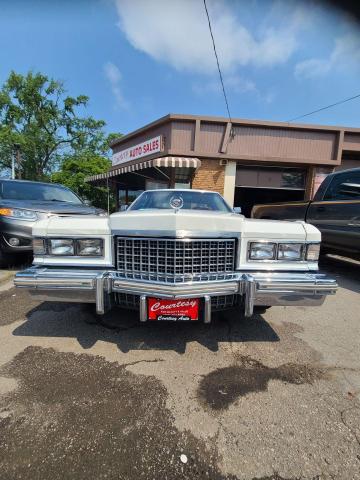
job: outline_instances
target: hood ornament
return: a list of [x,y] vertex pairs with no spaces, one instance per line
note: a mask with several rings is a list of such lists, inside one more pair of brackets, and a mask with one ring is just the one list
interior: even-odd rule
[[175,213],[180,210],[183,206],[184,202],[182,197],[174,195],[175,196],[171,197],[170,202],[169,201],[171,208],[175,209]]

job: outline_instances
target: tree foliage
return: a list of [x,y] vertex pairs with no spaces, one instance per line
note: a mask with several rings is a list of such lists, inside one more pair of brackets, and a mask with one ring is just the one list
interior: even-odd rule
[[63,84],[40,73],[29,73],[25,75],[12,72],[0,90],[0,168],[10,168],[15,145],[19,145],[21,162],[17,167],[17,177],[36,180],[46,179],[65,159],[72,155],[78,158],[82,151],[93,152],[98,155],[105,155],[108,147],[103,129],[105,121],[79,115],[86,106],[89,98],[83,94],[76,97],[67,96]]
[[[90,200],[93,205],[107,210],[107,188],[99,187],[95,187],[90,184],[85,182],[86,177],[102,173],[108,170],[111,165],[110,160],[102,156],[94,154],[89,152],[83,152],[79,155],[72,155],[64,158],[61,169],[51,175],[51,181],[65,185],[77,193],[81,198]],[[114,206],[114,200],[113,195],[110,191],[110,209],[113,210]]]
[[[110,166],[109,155],[111,141],[121,135],[117,133],[105,134],[104,130],[105,122],[81,114],[88,104],[88,96],[82,95],[75,97],[67,96],[63,84],[40,73],[29,72],[25,76],[12,71],[0,91],[0,169],[11,169],[12,159],[17,148],[20,153],[20,161],[16,166],[16,177],[31,180],[47,180],[68,186],[82,197],[91,201],[95,206],[107,208],[107,189],[92,186],[84,181],[86,177],[107,171]],[[111,207],[115,203],[111,195]]]

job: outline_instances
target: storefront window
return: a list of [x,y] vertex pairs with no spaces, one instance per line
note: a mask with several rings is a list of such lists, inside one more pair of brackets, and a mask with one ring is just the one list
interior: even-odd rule
[[118,192],[118,201],[120,208],[122,205],[126,205],[127,203],[126,189],[119,189]]
[[142,192],[143,194],[143,190],[128,190],[128,199],[127,204],[130,205]]
[[168,188],[168,182],[165,181],[149,180],[150,179],[146,180],[146,190],[151,190],[164,189]]
[[118,190],[118,199],[119,209],[120,211],[126,209],[126,207],[130,205],[144,190],[142,189],[137,190],[131,189],[123,188]]
[[179,189],[181,190],[185,189],[189,189],[191,188],[190,183],[175,183],[175,189]]

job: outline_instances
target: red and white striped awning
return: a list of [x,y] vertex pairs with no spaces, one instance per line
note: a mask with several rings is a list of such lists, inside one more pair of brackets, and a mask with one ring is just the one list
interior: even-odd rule
[[189,168],[196,169],[201,166],[201,162],[198,158],[186,157],[181,157],[165,156],[146,161],[139,162],[134,164],[124,164],[107,172],[101,174],[90,176],[85,179],[86,182],[96,182],[127,173],[129,173],[148,168],[160,167],[166,167]]

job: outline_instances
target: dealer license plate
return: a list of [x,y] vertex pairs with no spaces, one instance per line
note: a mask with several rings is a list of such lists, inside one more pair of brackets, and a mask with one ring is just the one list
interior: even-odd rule
[[199,316],[199,299],[181,299],[173,300],[152,298],[148,298],[148,319],[158,321],[197,321]]

